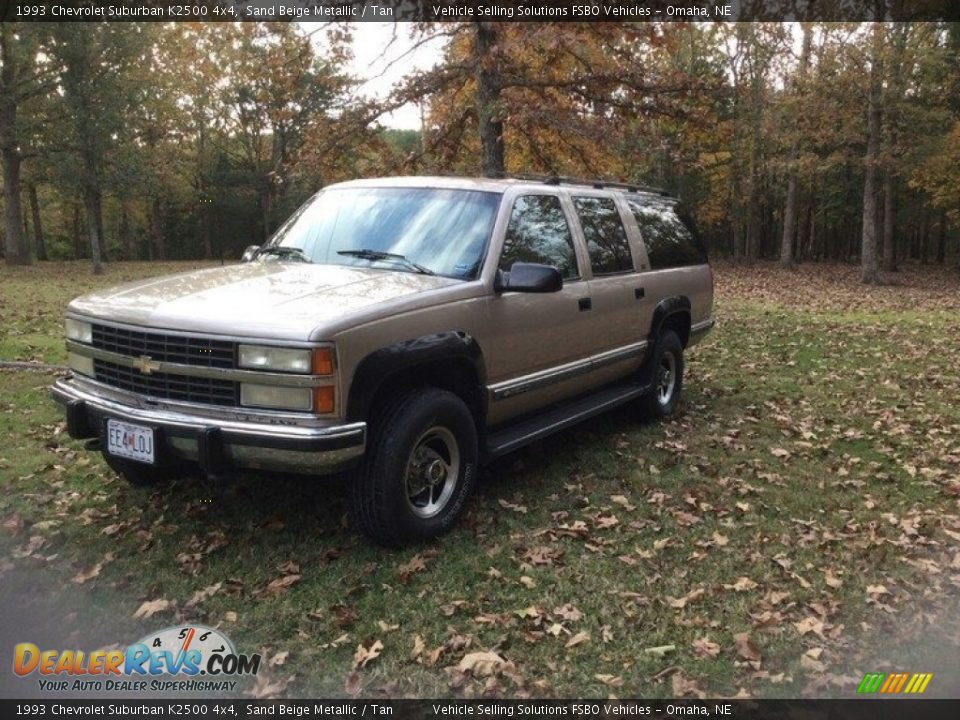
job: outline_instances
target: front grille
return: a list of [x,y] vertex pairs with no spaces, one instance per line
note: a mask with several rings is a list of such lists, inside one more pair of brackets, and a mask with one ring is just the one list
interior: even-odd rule
[[229,369],[235,367],[235,346],[233,342],[189,337],[153,332],[144,332],[94,324],[92,330],[92,345],[97,348],[131,357],[148,356],[155,361]]
[[238,383],[232,381],[159,373],[143,374],[138,370],[102,360],[94,359],[94,368],[96,380],[117,388],[155,398],[225,406],[233,406],[238,404]]

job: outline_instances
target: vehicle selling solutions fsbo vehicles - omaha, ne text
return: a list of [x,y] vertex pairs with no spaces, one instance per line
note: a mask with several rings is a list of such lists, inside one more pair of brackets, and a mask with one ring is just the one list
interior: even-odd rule
[[242,264],[146,280],[78,298],[68,305],[66,330],[71,376],[57,381],[52,394],[65,408],[70,436],[91,439],[112,469],[136,485],[149,484],[196,467],[213,476],[238,468],[322,475],[353,469],[349,496],[353,520],[370,538],[388,545],[437,536],[456,523],[476,481],[478,465],[613,407],[630,402],[652,418],[670,416],[677,407],[683,380],[683,354],[712,328],[713,282],[705,254],[676,200],[663,193],[625,185],[557,179],[382,178],[327,186],[303,206],[262,246],[248,247]]

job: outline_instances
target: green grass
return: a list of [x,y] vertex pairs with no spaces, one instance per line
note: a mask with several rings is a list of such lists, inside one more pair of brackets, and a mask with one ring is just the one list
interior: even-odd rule
[[[61,416],[45,394],[51,374],[0,371],[0,517],[0,549],[16,567],[40,563],[72,593],[82,593],[122,619],[115,642],[131,641],[130,624],[144,632],[174,622],[196,621],[223,627],[241,649],[289,657],[267,671],[290,694],[389,693],[393,695],[673,696],[687,679],[710,695],[851,695],[863,673],[896,669],[957,675],[956,667],[898,667],[902,646],[911,662],[955,656],[957,602],[960,472],[960,381],[955,367],[960,345],[956,280],[934,270],[909,270],[894,288],[862,289],[842,266],[783,274],[769,267],[720,268],[717,272],[717,330],[688,357],[683,413],[672,422],[644,426],[625,410],[599,418],[506,458],[489,468],[460,528],[433,545],[396,552],[371,547],[349,528],[341,480],[245,476],[222,486],[191,478],[157,490],[131,489],[65,435]],[[0,359],[63,361],[59,319],[67,299],[91,287],[179,266],[128,265],[95,282],[82,266],[0,271],[3,330]],[[491,649],[510,664],[491,678],[455,670],[466,654]],[[129,619],[142,601],[170,599],[171,609],[142,624]],[[352,674],[357,645],[384,644],[380,656]],[[70,580],[109,555],[98,577],[78,586]],[[744,658],[735,636],[747,632],[759,659]],[[270,591],[270,582],[294,573],[302,577],[287,589]],[[220,591],[192,606],[194,592],[219,584]],[[401,568],[419,554],[426,568],[407,574]],[[704,638],[719,646],[715,656],[702,650]],[[676,648],[660,656],[647,649],[670,645]],[[930,633],[937,622],[955,634]],[[27,553],[34,535],[45,545]],[[418,635],[426,650],[412,656]],[[566,647],[581,632],[590,639]]]

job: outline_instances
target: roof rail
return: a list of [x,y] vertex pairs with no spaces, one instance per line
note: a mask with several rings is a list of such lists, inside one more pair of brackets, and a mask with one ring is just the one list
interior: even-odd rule
[[495,177],[505,179],[514,179],[532,182],[541,182],[548,185],[557,185],[564,184],[588,186],[598,189],[612,188],[625,190],[629,192],[647,192],[669,197],[672,194],[662,188],[650,186],[639,183],[630,183],[600,179],[592,179],[555,175],[550,175],[519,173],[498,173]]

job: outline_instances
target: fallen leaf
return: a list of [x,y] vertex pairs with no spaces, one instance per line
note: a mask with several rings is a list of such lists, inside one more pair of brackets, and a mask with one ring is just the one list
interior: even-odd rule
[[594,678],[607,686],[617,688],[622,686],[624,681],[622,677],[609,674],[595,674]]
[[267,591],[276,594],[284,591],[300,581],[302,577],[300,574],[290,574],[274,580],[269,583],[267,587]]
[[573,605],[568,603],[563,606],[554,609],[553,614],[566,621],[571,622],[576,622],[582,619],[583,615],[581,611]]
[[691,695],[703,700],[706,696],[699,683],[684,676],[678,667],[675,672],[671,675],[671,684],[674,697],[683,697]]
[[289,655],[289,651],[281,651],[272,656],[268,664],[273,667],[276,667],[284,665]]
[[353,656],[353,668],[356,669],[365,667],[369,663],[377,658],[380,654],[384,646],[380,640],[376,640],[369,647],[359,644]]
[[143,602],[133,616],[136,619],[148,619],[155,615],[168,609],[174,604],[170,601],[165,599],[158,599],[156,600]]
[[411,576],[416,573],[426,570],[426,561],[421,555],[417,554],[412,557],[407,563],[401,564],[398,568],[398,574],[401,582],[405,584],[409,582]]
[[750,578],[741,575],[735,583],[731,584],[725,584],[723,587],[728,590],[733,590],[737,592],[746,592],[757,588],[758,584]]
[[77,584],[83,584],[99,576],[103,566],[102,562],[97,564],[88,570],[79,572],[73,577],[72,581]]
[[758,661],[761,657],[760,652],[752,642],[748,633],[737,633],[733,637],[734,642],[738,655],[744,659],[752,661]]
[[825,664],[819,660],[823,650],[822,648],[812,648],[804,653],[800,659],[800,664],[803,669],[813,672],[820,673],[824,672],[826,668]]
[[843,582],[840,578],[833,574],[832,570],[829,569],[825,572],[824,577],[825,582],[829,587],[837,589],[843,586]]
[[681,609],[685,608],[687,604],[696,600],[705,594],[705,590],[702,588],[696,588],[680,598],[674,598],[670,596],[666,596],[666,599],[669,606],[675,609]]
[[480,651],[465,655],[457,666],[457,670],[463,673],[468,673],[476,677],[486,677],[498,674],[507,664],[505,660],[496,653],[491,651]]
[[590,639],[589,633],[582,631],[576,634],[566,643],[565,647],[568,649],[573,648],[588,642]]
[[186,607],[195,607],[207,599],[219,592],[223,584],[220,582],[195,592],[191,599],[186,603]]
[[706,638],[701,638],[693,641],[692,645],[695,653],[701,656],[713,658],[718,656],[721,649],[720,645]]

